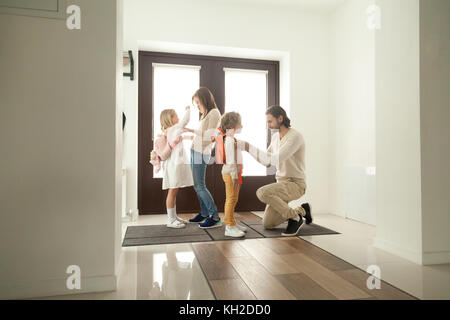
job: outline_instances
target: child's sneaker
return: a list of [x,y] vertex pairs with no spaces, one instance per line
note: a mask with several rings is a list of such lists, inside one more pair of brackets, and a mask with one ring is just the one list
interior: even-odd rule
[[208,218],[203,216],[199,213],[198,215],[193,218],[188,221],[191,223],[202,223]]
[[222,226],[222,222],[221,219],[217,220],[217,221],[213,219],[210,217],[208,217],[201,225],[200,223],[200,228],[204,229],[208,229],[217,228]]
[[172,228],[177,229],[185,228],[185,224],[183,223],[182,223],[176,219],[169,219],[167,225],[168,228]]
[[237,224],[236,223],[236,227],[240,230],[244,232],[247,232],[247,228],[241,225]]
[[225,231],[225,236],[229,237],[240,238],[245,236],[245,232],[241,230],[240,229],[238,226],[226,226]]

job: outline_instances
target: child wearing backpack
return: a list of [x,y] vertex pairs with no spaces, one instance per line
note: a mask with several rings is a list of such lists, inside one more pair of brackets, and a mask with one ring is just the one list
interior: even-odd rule
[[151,162],[154,166],[156,172],[163,168],[163,180],[162,189],[168,191],[166,202],[168,217],[167,228],[184,228],[188,222],[178,217],[176,210],[176,199],[179,189],[182,188],[193,186],[193,179],[190,166],[190,162],[185,153],[182,140],[187,139],[193,139],[190,137],[183,137],[184,128],[190,120],[190,108],[189,105],[183,118],[180,122],[174,109],[166,109],[161,112],[160,118],[162,133],[155,142],[155,150],[152,151],[151,158]]
[[225,232],[225,236],[237,238],[244,237],[247,230],[245,227],[237,224],[234,215],[234,210],[238,200],[240,188],[242,184],[242,151],[238,148],[234,135],[240,132],[242,128],[240,113],[230,112],[223,115],[221,119],[221,127],[218,129],[219,133],[215,138],[216,142],[216,160],[218,164],[223,163],[222,172],[222,176],[226,187],[225,216],[224,220],[226,225]]

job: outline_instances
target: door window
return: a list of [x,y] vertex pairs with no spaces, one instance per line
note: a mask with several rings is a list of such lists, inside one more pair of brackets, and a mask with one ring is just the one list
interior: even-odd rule
[[[268,105],[267,98],[267,79],[268,71],[260,70],[250,70],[225,68],[225,112],[235,111],[241,115],[243,128],[241,136],[243,140],[247,141],[261,150],[265,150],[267,146],[267,131],[265,111]],[[266,176],[267,171],[265,167],[256,162],[256,160],[245,151],[243,154],[243,176]]]
[[[174,109],[181,120],[185,112],[185,107],[192,104],[192,94],[199,88],[200,80],[200,66],[189,66],[169,64],[153,64],[153,138],[156,139],[157,135],[161,133],[160,116],[161,112],[165,109]],[[191,114],[190,121],[188,125],[189,128],[197,128],[199,121],[198,113],[196,109],[191,107]],[[191,144],[191,140],[184,140],[183,144],[187,152]],[[159,179],[163,177],[162,171],[153,174],[153,179]]]

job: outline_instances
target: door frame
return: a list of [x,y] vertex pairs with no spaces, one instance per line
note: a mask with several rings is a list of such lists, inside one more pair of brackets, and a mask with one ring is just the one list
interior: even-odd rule
[[[166,211],[159,208],[142,210],[146,206],[144,202],[148,194],[144,194],[144,181],[149,178],[153,179],[153,169],[148,160],[148,156],[153,147],[153,79],[153,63],[165,63],[183,65],[197,65],[202,66],[200,73],[200,86],[206,86],[213,91],[219,110],[223,115],[225,106],[225,80],[216,69],[225,67],[230,68],[264,70],[269,70],[267,94],[267,107],[274,105],[279,105],[280,97],[280,86],[279,61],[264,60],[185,54],[159,52],[139,51],[138,118],[138,207],[140,215],[153,214],[159,214]],[[236,211],[263,211],[266,205],[258,201],[254,190],[262,185],[275,182],[275,176],[265,176],[263,177],[244,177],[244,184],[240,193],[240,200],[236,207]],[[221,177],[219,165],[208,165],[206,181],[207,185],[225,194],[225,187]],[[219,212],[223,207],[225,201],[224,197],[214,197]],[[191,186],[182,192],[187,192],[189,197],[194,197],[197,203],[195,192]],[[181,210],[185,212],[198,212],[199,207],[196,203],[193,210]],[[267,147],[270,143],[270,130],[267,129]],[[165,203],[163,198],[158,201]],[[150,73],[152,76],[142,76]]]

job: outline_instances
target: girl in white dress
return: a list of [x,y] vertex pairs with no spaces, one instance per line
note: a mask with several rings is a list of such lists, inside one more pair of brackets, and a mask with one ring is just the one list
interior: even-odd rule
[[180,122],[174,109],[170,109],[162,111],[160,118],[163,134],[167,136],[167,141],[172,149],[169,158],[162,163],[163,175],[163,179],[162,190],[168,190],[166,201],[166,205],[168,214],[168,220],[167,227],[172,228],[184,228],[188,222],[178,217],[176,211],[176,199],[179,189],[182,188],[193,186],[193,181],[192,172],[190,166],[190,161],[185,152],[182,141],[185,139],[192,139],[192,137],[183,137],[182,134],[190,119],[190,108],[188,105],[185,115]]

